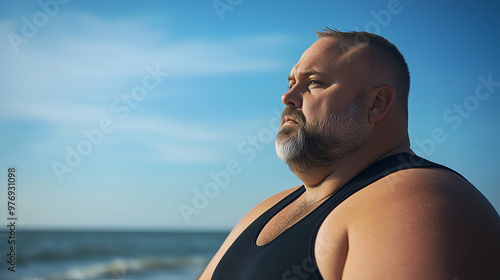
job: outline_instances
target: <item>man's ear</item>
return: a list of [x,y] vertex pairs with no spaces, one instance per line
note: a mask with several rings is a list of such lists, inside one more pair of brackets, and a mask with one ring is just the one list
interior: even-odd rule
[[368,117],[368,121],[373,124],[381,120],[387,113],[391,107],[395,100],[396,94],[393,88],[387,85],[383,85],[376,88],[371,91],[370,98],[369,100],[371,101]]

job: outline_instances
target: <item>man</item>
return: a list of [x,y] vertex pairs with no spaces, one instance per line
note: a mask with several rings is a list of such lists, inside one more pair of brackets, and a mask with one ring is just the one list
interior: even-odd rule
[[199,279],[254,279],[258,280],[289,279],[399,279],[500,279],[500,218],[486,198],[464,178],[446,167],[432,163],[416,156],[411,152],[407,128],[407,104],[410,81],[408,68],[402,55],[394,45],[380,36],[364,32],[342,32],[328,28],[318,34],[319,39],[306,51],[291,71],[289,78],[290,89],[281,97],[285,107],[276,141],[277,154],[303,182],[303,186],[293,188],[274,195],[253,208],[235,227]]

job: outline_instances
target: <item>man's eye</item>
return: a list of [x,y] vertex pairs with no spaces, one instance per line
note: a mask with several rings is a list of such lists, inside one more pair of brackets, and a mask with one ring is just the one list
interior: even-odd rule
[[[312,85],[324,85],[324,83],[320,81],[316,80],[310,80],[308,83],[308,87]],[[295,83],[290,83],[288,87],[289,90],[293,88],[295,85]]]
[[316,84],[323,85],[323,83],[319,81],[315,80],[310,80],[308,84],[309,86],[312,85]]

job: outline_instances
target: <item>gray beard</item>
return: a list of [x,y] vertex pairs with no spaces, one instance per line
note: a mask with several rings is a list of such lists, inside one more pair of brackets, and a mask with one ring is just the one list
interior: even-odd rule
[[[309,124],[305,122],[305,117],[298,121],[298,125],[288,126],[281,126],[275,141],[275,145],[277,156],[287,164],[292,172],[296,172],[303,173],[313,169],[326,167],[357,150],[367,141],[369,134],[364,121],[364,111],[365,93],[361,92],[347,108],[336,114],[332,114],[325,119],[319,122]],[[286,115],[287,108],[282,112]]]

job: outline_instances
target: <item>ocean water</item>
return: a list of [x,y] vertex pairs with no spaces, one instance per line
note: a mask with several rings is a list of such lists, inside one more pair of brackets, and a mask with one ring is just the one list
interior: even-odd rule
[[16,233],[16,272],[9,271],[7,260],[8,246],[5,231],[0,236],[0,279],[11,280],[58,280],[81,279],[123,279],[146,280],[181,280],[195,279],[200,274],[227,236],[229,232],[104,232],[70,231],[21,231]]

